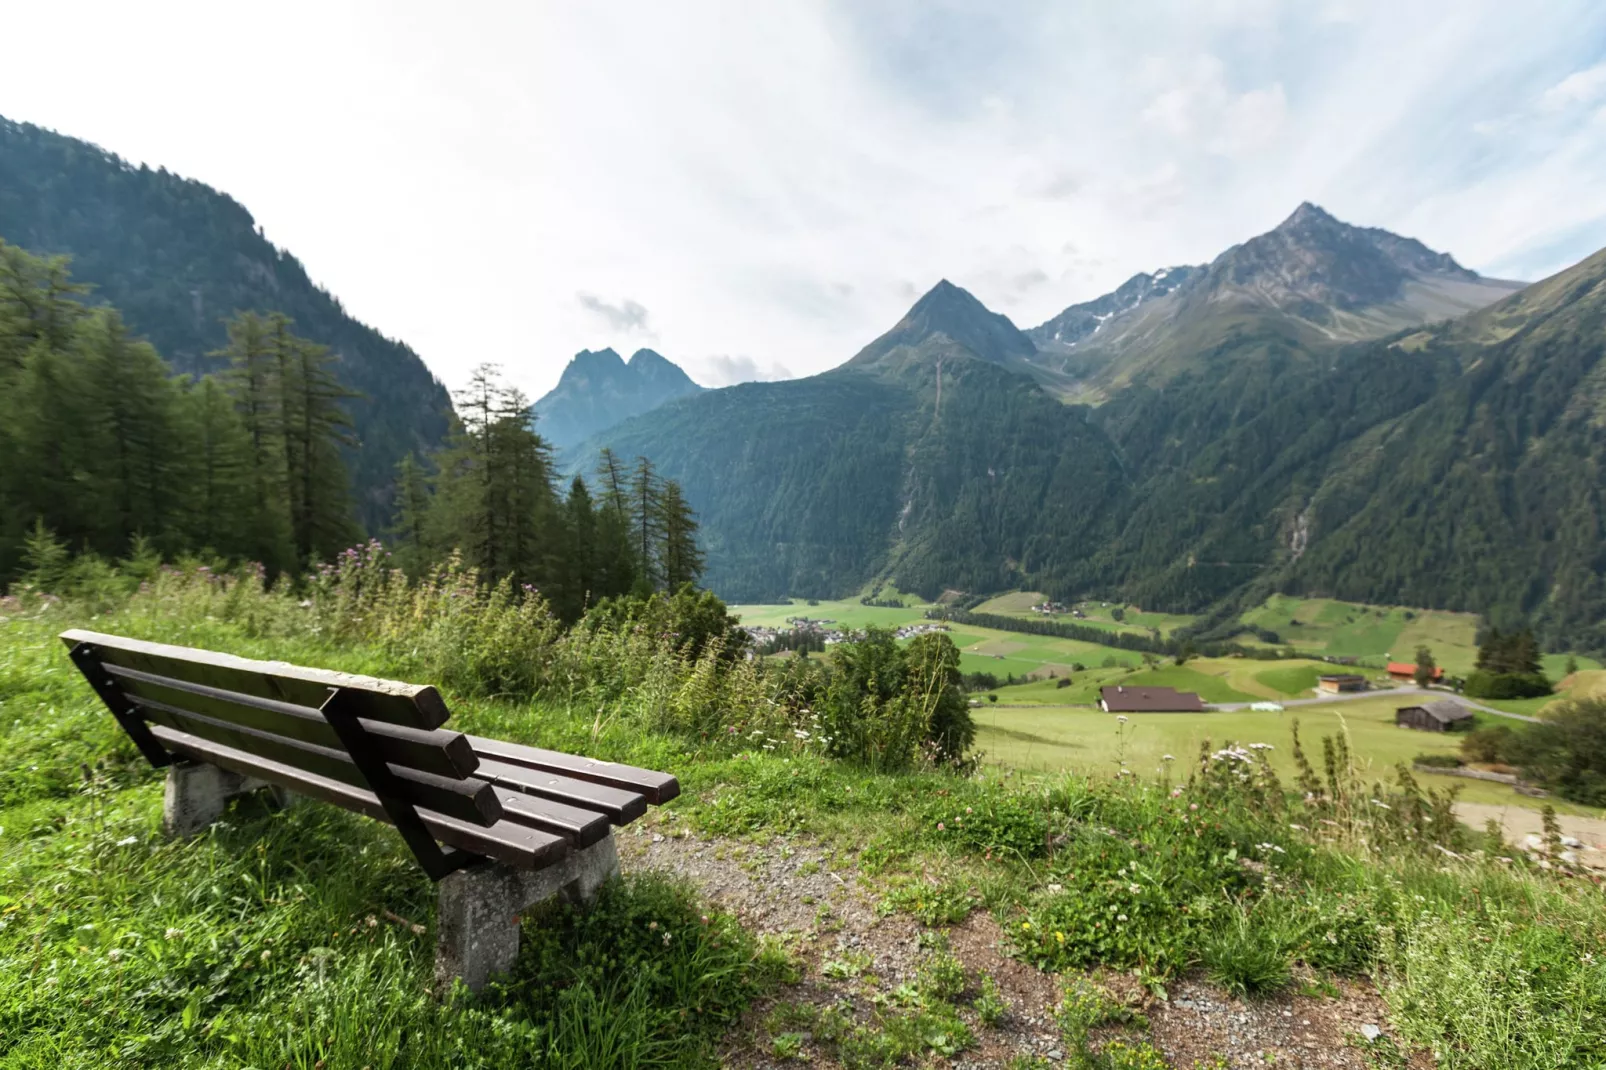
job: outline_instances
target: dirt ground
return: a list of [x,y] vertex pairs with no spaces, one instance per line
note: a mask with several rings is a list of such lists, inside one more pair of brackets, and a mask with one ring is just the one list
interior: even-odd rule
[[[900,985],[914,980],[921,958],[921,926],[908,916],[877,911],[878,890],[822,846],[802,839],[776,838],[760,843],[699,837],[677,826],[672,817],[620,831],[619,840],[624,868],[661,870],[687,879],[756,932],[784,939],[802,965],[802,979],[752,1011],[729,1037],[721,1054],[723,1066],[753,1070],[806,1064],[823,1068],[836,1065],[810,1038],[792,1060],[779,1057],[763,1021],[777,1003],[849,1006],[863,1020]],[[1096,1035],[1096,1043],[1115,1037],[1149,1040],[1174,1067],[1190,1070],[1199,1062],[1219,1056],[1233,1070],[1271,1066],[1327,1070],[1371,1067],[1365,1049],[1372,1043],[1389,1044],[1386,1007],[1367,984],[1320,985],[1307,978],[1289,994],[1246,1004],[1191,976],[1175,983],[1161,1002],[1126,975],[1100,974],[1090,978],[1146,1017],[1148,1027]],[[1024,1055],[1057,1067],[1068,1057],[1053,1014],[1065,981],[1008,956],[1008,941],[991,915],[977,909],[963,923],[946,930],[950,951],[965,964],[972,988],[956,1002],[977,1043],[950,1061],[934,1058],[920,1064],[966,1068],[1005,1067]],[[993,1027],[984,1026],[968,1004],[983,973],[994,977],[1008,1011]],[[855,977],[826,976],[821,966],[847,955],[867,963]]]
[[[1508,842],[1519,846],[1526,836],[1543,836],[1541,813],[1518,805],[1504,806],[1459,801],[1455,807],[1457,817],[1473,829],[1482,829],[1490,818],[1500,822]],[[1558,814],[1558,822],[1564,835],[1577,839],[1583,845],[1576,849],[1580,864],[1606,872],[1606,819],[1564,814]]]

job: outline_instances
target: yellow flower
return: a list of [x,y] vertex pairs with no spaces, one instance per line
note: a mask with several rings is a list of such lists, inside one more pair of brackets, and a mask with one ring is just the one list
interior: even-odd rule
[[1060,944],[1064,944],[1065,938],[1063,931],[1056,931],[1055,936],[1057,940]]
[[1024,930],[1030,930],[1031,926],[1030,922],[1023,921],[1021,924],[1021,928]]

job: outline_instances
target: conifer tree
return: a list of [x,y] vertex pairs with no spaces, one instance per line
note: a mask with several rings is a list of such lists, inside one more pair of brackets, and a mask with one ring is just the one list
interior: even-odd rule
[[663,585],[662,553],[664,533],[661,483],[650,460],[644,456],[639,456],[629,482],[630,516],[635,553],[636,585],[645,591],[661,589]]
[[178,405],[178,439],[182,444],[185,461],[183,490],[180,499],[184,514],[183,527],[187,548],[225,555],[248,554],[255,538],[248,527],[258,510],[251,500],[253,452],[249,436],[232,397],[215,376],[206,376],[183,392]]
[[703,572],[705,558],[696,541],[698,526],[693,512],[683,496],[679,485],[673,481],[664,481],[658,509],[662,520],[662,541],[661,562],[666,589],[673,591],[688,583],[695,583]]
[[432,496],[426,472],[413,453],[407,453],[397,465],[393,520],[388,532],[392,537],[397,564],[409,575],[418,576],[433,559],[433,544],[429,530]]
[[217,354],[228,358],[231,366],[226,379],[251,447],[246,478],[251,493],[250,540],[246,554],[275,572],[293,566],[296,557],[290,522],[289,477],[285,462],[284,421],[276,364],[268,323],[254,311],[239,314],[227,324],[229,345]]

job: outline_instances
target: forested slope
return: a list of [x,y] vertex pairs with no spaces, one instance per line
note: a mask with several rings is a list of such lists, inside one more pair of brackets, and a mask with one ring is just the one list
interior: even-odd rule
[[237,311],[281,312],[290,317],[298,333],[335,351],[341,384],[360,393],[349,405],[360,447],[347,453],[360,517],[370,529],[377,530],[389,516],[394,467],[404,454],[436,446],[446,433],[450,401],[445,390],[410,348],[349,317],[334,297],[314,284],[295,256],[270,244],[243,205],[206,185],[159,170],[133,166],[95,146],[30,125],[0,119],[0,238],[41,255],[70,254],[74,278],[93,285],[92,298],[117,307],[134,336],[145,338],[180,372],[195,374],[218,370],[226,362],[208,355],[226,344],[224,321]]

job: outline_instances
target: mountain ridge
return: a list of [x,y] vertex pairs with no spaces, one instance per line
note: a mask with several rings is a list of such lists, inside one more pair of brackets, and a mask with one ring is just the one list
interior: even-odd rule
[[226,343],[223,320],[238,310],[280,311],[291,317],[298,334],[330,347],[339,357],[334,369],[342,384],[362,394],[347,405],[361,447],[346,452],[360,518],[371,532],[379,530],[389,521],[395,464],[408,453],[424,453],[438,445],[446,433],[452,403],[446,389],[411,348],[350,317],[334,296],[314,283],[294,255],[271,244],[261,233],[249,211],[229,195],[200,182],[128,162],[85,141],[0,117],[0,237],[39,255],[70,255],[74,279],[94,286],[91,297],[119,308],[133,333],[148,339],[179,373],[199,375],[227,366],[211,354]]
[[571,450],[585,440],[625,420],[673,400],[701,392],[704,388],[694,382],[680,367],[650,348],[637,349],[627,361],[610,347],[599,350],[581,350],[564,369],[557,385],[532,406],[541,435],[558,451]]

